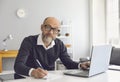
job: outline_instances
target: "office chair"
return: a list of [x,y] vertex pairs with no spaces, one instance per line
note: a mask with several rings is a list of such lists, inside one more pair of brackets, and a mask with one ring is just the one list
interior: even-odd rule
[[110,64],[115,65],[120,65],[120,48],[116,48],[114,46],[111,53]]

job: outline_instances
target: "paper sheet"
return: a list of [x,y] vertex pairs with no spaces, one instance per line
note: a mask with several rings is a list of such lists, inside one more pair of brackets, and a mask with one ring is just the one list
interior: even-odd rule
[[120,66],[116,65],[111,65],[110,64],[109,69],[112,70],[120,71]]
[[41,79],[48,80],[52,80],[61,78],[62,76],[57,74],[47,73],[49,74]]

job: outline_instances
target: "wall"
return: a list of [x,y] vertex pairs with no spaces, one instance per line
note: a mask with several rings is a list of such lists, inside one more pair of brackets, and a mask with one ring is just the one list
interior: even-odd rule
[[119,16],[119,11],[120,13],[119,8],[120,10],[119,6],[120,4],[118,4],[120,1],[120,0],[107,0],[107,7],[106,5],[107,11],[106,9],[107,15],[107,42],[111,44],[116,47],[120,47],[120,28],[119,24],[120,26],[120,22],[119,19],[120,21]]
[[91,0],[90,13],[90,27],[91,27],[90,31],[91,35],[90,33],[91,40],[90,40],[91,42],[90,43],[95,45],[97,44],[101,44],[102,42],[102,44],[106,43],[109,44],[107,43],[111,44],[116,47],[120,47],[119,44],[120,46],[120,35],[119,20],[119,0]]
[[[82,57],[88,55],[89,51],[89,30],[89,0],[0,0],[0,38],[0,49],[3,49],[2,42],[2,41],[8,34],[12,34],[14,39],[12,40],[7,41],[8,49],[19,49],[21,42],[25,36],[32,35],[40,33],[40,26],[42,22],[45,17],[52,16],[56,17],[60,20],[68,20],[72,21],[72,25],[73,41],[73,45],[74,51],[73,49],[74,55],[74,60],[79,59],[79,57]],[[16,11],[20,8],[25,9],[26,15],[24,18],[18,18],[16,14]]]
[[91,6],[90,13],[90,27],[91,27],[90,31],[91,35],[90,33],[91,37],[90,35],[91,41],[91,45],[104,44],[106,43],[106,0],[91,0],[91,4],[90,2]]

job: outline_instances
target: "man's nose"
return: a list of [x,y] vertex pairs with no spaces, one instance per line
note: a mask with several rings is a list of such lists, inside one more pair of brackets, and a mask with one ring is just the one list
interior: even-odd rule
[[49,32],[49,33],[53,34],[54,33],[52,28]]

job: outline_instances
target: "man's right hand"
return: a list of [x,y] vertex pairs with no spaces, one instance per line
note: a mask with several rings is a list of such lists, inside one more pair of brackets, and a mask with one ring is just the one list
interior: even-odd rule
[[42,68],[39,68],[32,70],[31,75],[32,77],[37,78],[42,78],[48,74],[47,70],[41,69]]

